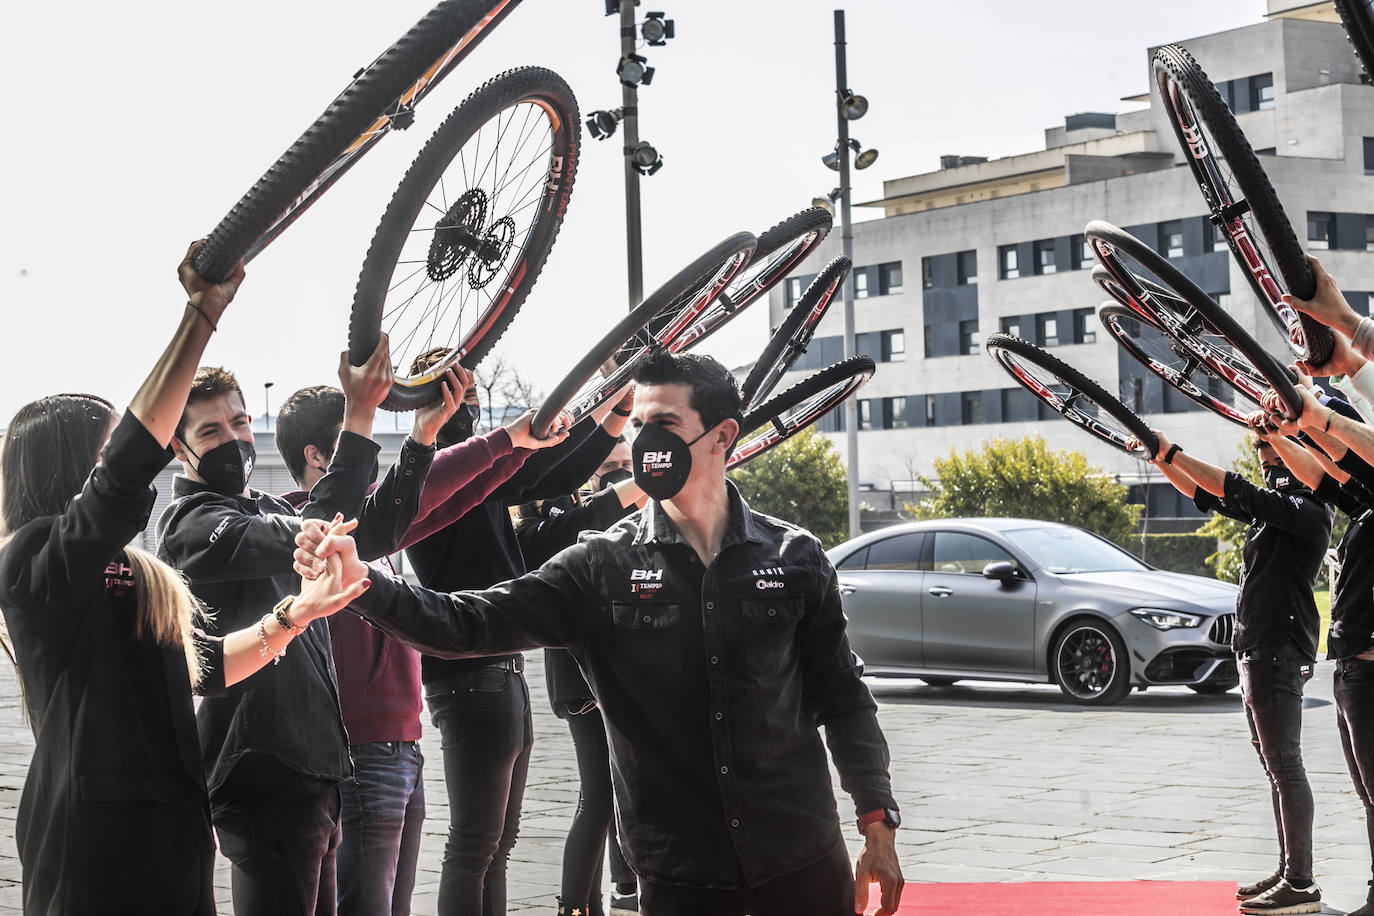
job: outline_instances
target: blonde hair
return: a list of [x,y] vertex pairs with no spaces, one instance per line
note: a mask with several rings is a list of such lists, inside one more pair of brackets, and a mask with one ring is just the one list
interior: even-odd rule
[[192,633],[193,626],[209,618],[205,607],[191,591],[185,578],[180,572],[143,550],[130,546],[123,551],[133,574],[137,604],[136,633],[139,637],[147,636],[159,645],[169,648],[180,646],[183,650],[192,689],[198,687],[204,675],[203,661]]

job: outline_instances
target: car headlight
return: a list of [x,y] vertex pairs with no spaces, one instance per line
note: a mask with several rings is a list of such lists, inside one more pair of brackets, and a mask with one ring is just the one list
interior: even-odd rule
[[1133,609],[1129,612],[1138,619],[1157,630],[1165,631],[1178,628],[1195,628],[1201,623],[1202,617],[1172,610],[1142,607]]

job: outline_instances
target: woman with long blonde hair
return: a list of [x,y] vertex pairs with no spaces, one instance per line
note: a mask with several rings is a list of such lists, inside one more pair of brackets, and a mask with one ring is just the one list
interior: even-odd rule
[[0,602],[36,742],[14,829],[22,868],[24,912],[48,914],[213,914],[212,878],[214,846],[190,694],[218,693],[284,654],[291,640],[310,620],[333,613],[362,592],[367,581],[306,583],[300,595],[268,610],[256,625],[216,639],[196,627],[201,609],[178,572],[128,543],[145,527],[156,495],[151,483],[170,458],[167,450],[203,349],[243,277],[242,268],[224,284],[205,284],[189,266],[194,244],[178,271],[190,300],[170,343],[120,419],[109,402],[93,395],[60,394],[25,405],[10,423],[0,453]]

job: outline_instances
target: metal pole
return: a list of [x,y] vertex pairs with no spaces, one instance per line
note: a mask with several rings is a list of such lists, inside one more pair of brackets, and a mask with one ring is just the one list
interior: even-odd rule
[[[623,85],[622,93],[624,148],[628,285],[628,309],[633,310],[643,299],[642,260],[642,247],[639,174],[634,167],[630,156],[639,139],[637,120],[637,87]],[[636,34],[635,23],[635,10],[638,0],[620,0],[621,49],[623,58],[635,53]]]
[[264,429],[271,429],[270,408],[269,393],[270,389],[275,383],[270,381],[264,383],[264,402],[265,406],[264,421]]
[[[847,84],[845,41],[845,15],[843,10],[834,10],[836,76],[836,94],[834,103],[837,119],[838,153],[841,192],[840,205],[842,254],[852,262],[853,256],[850,183],[850,156],[848,122],[843,115],[841,103]],[[845,412],[847,453],[848,523],[850,538],[860,534],[858,483],[858,416],[857,401],[851,397],[846,402]],[[843,283],[844,353],[846,359],[856,356],[855,315],[853,296],[853,278]]]

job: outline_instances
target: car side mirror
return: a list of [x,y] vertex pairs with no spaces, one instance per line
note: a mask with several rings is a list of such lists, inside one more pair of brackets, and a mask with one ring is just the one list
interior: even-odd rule
[[982,571],[983,578],[1000,581],[1004,586],[1017,579],[1016,569],[1012,563],[1004,561],[988,563]]

